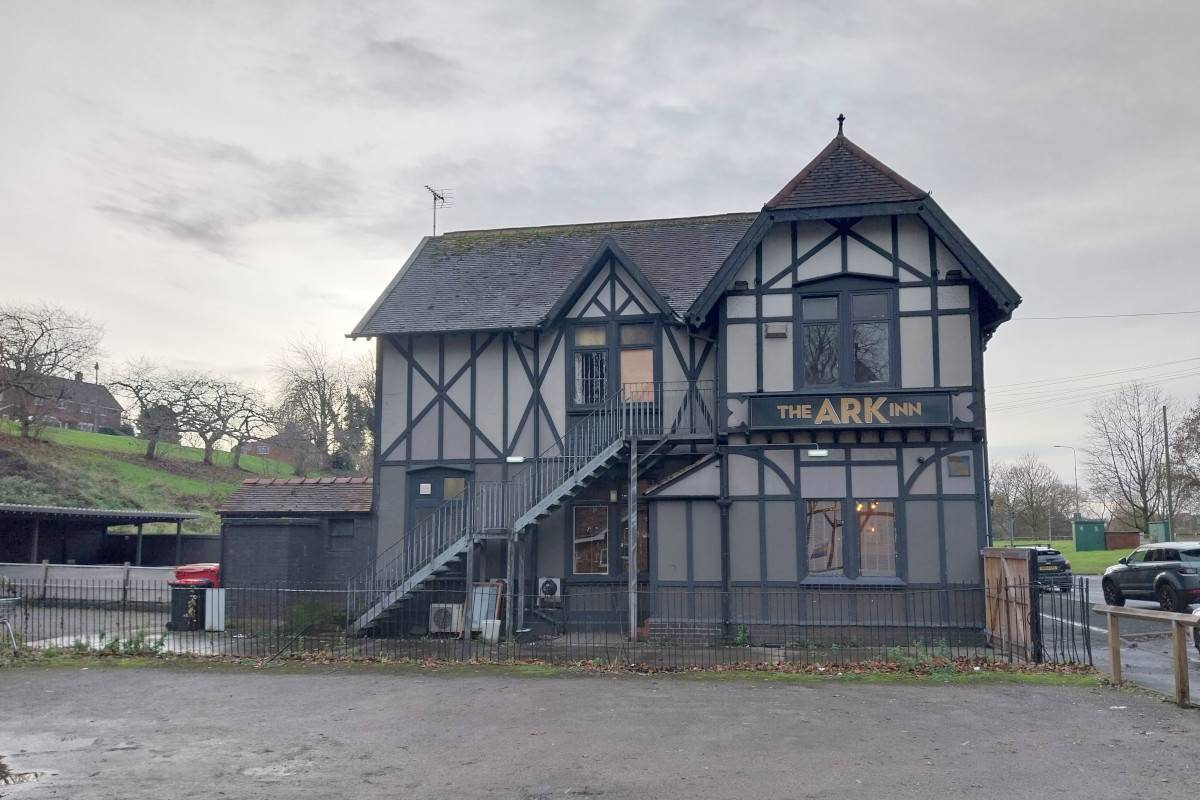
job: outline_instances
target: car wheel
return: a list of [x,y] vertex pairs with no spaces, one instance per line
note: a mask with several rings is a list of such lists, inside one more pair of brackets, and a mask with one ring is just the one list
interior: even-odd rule
[[1167,583],[1163,583],[1156,589],[1156,598],[1163,610],[1170,612],[1179,612],[1183,610],[1183,607],[1179,593],[1173,586]]
[[1125,605],[1125,599],[1121,591],[1112,580],[1107,580],[1102,583],[1103,594],[1106,604],[1119,607]]

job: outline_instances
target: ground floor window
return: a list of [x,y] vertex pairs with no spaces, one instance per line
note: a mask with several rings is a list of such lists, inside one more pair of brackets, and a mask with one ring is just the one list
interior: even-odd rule
[[[847,565],[854,569],[848,574],[863,577],[893,577],[897,576],[896,561],[896,510],[894,501],[869,498],[849,500],[839,499],[806,500],[808,576],[847,576]],[[845,513],[846,503],[852,503],[853,515]],[[851,521],[854,527],[847,533],[846,523]],[[850,537],[849,547],[844,539]]]
[[[647,572],[649,563],[649,517],[648,504],[639,504],[637,510],[637,567],[639,572]],[[623,506],[621,512],[621,528],[619,532],[621,543],[622,572],[628,575],[628,539],[627,532],[628,516],[627,507]]]
[[843,533],[842,500],[807,500],[807,512],[808,574],[813,575],[840,575],[844,574],[843,555]]
[[859,574],[864,577],[896,577],[896,548],[895,505],[893,501],[874,499],[860,499],[855,501],[855,506],[858,538]]
[[573,508],[573,572],[577,575],[607,575],[609,571],[609,549],[608,545],[609,527],[609,513],[607,505],[578,505]]

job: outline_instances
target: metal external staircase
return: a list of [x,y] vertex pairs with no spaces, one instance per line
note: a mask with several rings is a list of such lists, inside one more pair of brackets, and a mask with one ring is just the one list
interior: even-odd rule
[[715,432],[714,394],[711,382],[691,382],[675,384],[626,384],[599,407],[567,429],[565,434],[509,481],[471,482],[462,493],[445,501],[431,515],[410,528],[400,540],[379,555],[364,572],[352,580],[348,588],[349,621],[355,630],[376,627],[388,614],[426,582],[458,571],[469,548],[484,537],[517,534],[544,518],[624,458],[633,438],[654,440],[652,451],[677,438],[709,437]]

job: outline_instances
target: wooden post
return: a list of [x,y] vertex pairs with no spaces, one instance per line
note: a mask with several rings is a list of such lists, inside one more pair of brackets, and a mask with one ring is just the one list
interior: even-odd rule
[[1110,667],[1111,679],[1114,684],[1122,683],[1121,664],[1121,644],[1119,636],[1119,618],[1109,612],[1107,616],[1108,624],[1108,637],[1110,656]]
[[34,517],[33,521],[30,563],[35,565],[38,561],[38,555],[40,528],[40,518]]
[[182,521],[176,521],[175,546],[175,554],[174,561],[176,567],[180,566],[181,558],[182,538]]
[[1182,707],[1187,707],[1190,703],[1190,691],[1189,670],[1187,654],[1188,642],[1187,629],[1183,623],[1177,620],[1172,623],[1173,633],[1173,646],[1172,651],[1174,666],[1174,684],[1175,702]]
[[139,567],[142,565],[143,530],[143,524],[138,522],[137,527],[136,550],[135,565]]
[[630,641],[638,641],[638,608],[637,583],[639,566],[637,556],[637,518],[638,490],[637,481],[638,467],[637,438],[636,433],[630,439],[629,477],[627,497],[628,511],[627,540],[627,571],[629,618],[629,631]]

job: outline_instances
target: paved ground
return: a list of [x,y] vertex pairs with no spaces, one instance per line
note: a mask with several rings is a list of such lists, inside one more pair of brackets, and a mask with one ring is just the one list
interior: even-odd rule
[[608,798],[919,798],[961,796],[979,800],[1021,797],[1178,797],[1195,791],[1188,769],[1200,738],[1200,712],[1180,710],[1150,697],[1101,688],[999,684],[960,686],[779,682],[632,676],[522,677],[495,668],[466,675],[314,667],[298,672],[282,670],[61,667],[0,670],[0,753],[13,771],[54,771],[37,783],[0,788],[5,798],[320,797],[495,798],[528,800],[590,795]]

